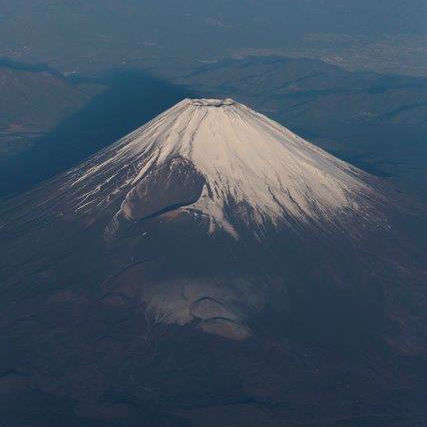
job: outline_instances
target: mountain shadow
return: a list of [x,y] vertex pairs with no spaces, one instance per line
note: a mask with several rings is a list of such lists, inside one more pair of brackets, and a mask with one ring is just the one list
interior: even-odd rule
[[98,96],[88,105],[59,124],[52,132],[36,141],[30,149],[12,159],[0,161],[0,198],[5,197],[28,190],[42,181],[48,179],[80,162],[103,147],[107,146],[136,128],[144,124],[163,111],[185,97],[194,97],[194,93],[184,87],[172,84],[152,76],[145,72],[133,70],[111,72],[95,81],[108,85],[108,89]]

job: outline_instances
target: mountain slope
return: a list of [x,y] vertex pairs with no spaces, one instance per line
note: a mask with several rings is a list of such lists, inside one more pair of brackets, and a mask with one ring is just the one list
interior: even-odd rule
[[324,152],[271,120],[231,100],[186,99],[77,167],[28,193],[3,203],[0,209],[1,263],[1,327],[8,351],[1,355],[0,391],[10,400],[2,419],[17,420],[24,408],[42,405],[46,414],[60,414],[71,425],[84,425],[86,418],[102,420],[109,425],[206,425],[206,417],[212,418],[212,425],[337,425],[344,420],[376,418],[378,425],[422,425],[425,355],[424,331],[425,271],[423,253],[410,232],[418,218],[412,208],[404,207],[402,196],[379,180]]

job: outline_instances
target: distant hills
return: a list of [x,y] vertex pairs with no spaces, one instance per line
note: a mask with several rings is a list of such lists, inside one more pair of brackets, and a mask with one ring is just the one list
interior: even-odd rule
[[60,122],[85,106],[94,96],[102,91],[102,86],[94,84],[72,84],[58,72],[42,65],[32,65],[22,64],[6,60],[0,60],[0,157],[18,152],[31,145],[32,141],[50,131]]

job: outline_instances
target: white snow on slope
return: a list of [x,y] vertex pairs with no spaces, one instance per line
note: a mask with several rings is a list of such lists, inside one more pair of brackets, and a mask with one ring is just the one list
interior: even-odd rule
[[[361,171],[321,150],[272,120],[230,99],[185,99],[103,152],[89,164],[75,170],[79,175],[72,185],[84,184],[96,176],[104,181],[111,180],[126,170],[126,178],[115,191],[129,191],[151,170],[178,156],[190,160],[206,180],[207,184],[200,199],[184,209],[208,216],[211,222],[211,232],[218,226],[237,237],[232,221],[227,216],[225,206],[231,201],[239,206],[240,219],[248,223],[253,221],[261,225],[267,220],[275,223],[285,216],[304,222],[325,220],[332,221],[337,214],[346,210],[361,211],[360,201],[368,200],[374,192],[363,180]],[[95,187],[81,198],[80,206],[102,205],[106,200],[98,200],[98,191]]]

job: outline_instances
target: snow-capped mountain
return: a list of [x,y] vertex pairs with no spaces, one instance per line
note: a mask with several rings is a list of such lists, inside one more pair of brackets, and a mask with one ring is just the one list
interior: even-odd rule
[[[238,239],[237,221],[243,223],[255,233],[261,234],[264,224],[299,224],[336,225],[348,215],[361,219],[378,220],[368,215],[377,205],[385,203],[382,196],[370,183],[369,177],[361,171],[321,150],[268,118],[230,99],[185,99],[150,122],[99,154],[84,165],[72,170],[63,183],[75,206],[75,211],[83,214],[98,209],[104,209],[119,199],[122,203],[116,217],[134,221],[176,207],[189,214],[199,215],[208,220],[210,233],[219,227]],[[161,179],[162,185],[156,184]]]
[[[289,397],[284,383],[297,389],[307,380],[322,383],[319,367],[330,376],[376,372],[378,396],[388,389],[378,378],[391,377],[398,388],[406,381],[397,367],[402,357],[419,357],[421,342],[424,266],[408,230],[415,216],[402,206],[401,195],[382,181],[326,153],[270,119],[230,99],[185,99],[137,130],[66,173],[0,206],[0,236],[4,254],[0,266],[4,293],[2,323],[13,345],[13,361],[8,372],[28,370],[32,390],[42,390],[77,403],[76,412],[85,417],[110,418],[111,407],[147,408],[157,414],[154,402],[163,401],[171,415],[200,397],[215,405],[225,405],[245,389],[250,399],[281,401]],[[161,366],[175,366],[177,359],[181,365],[167,375],[181,376],[192,385],[187,396],[179,387],[152,375]],[[213,377],[203,366],[213,359],[229,361],[233,380]],[[204,342],[197,355],[183,351],[195,342]],[[245,370],[232,363],[236,350],[240,355]],[[116,371],[119,379],[108,381],[104,373]],[[355,390],[348,390],[349,400],[362,398]],[[390,367],[379,363],[385,355],[391,358]],[[77,381],[82,375],[89,380],[84,388]],[[99,346],[96,359],[88,349]],[[120,384],[119,398],[110,390]],[[332,402],[341,395],[329,390]],[[206,354],[204,346],[211,346],[212,354]],[[24,335],[24,341],[13,338]]]

